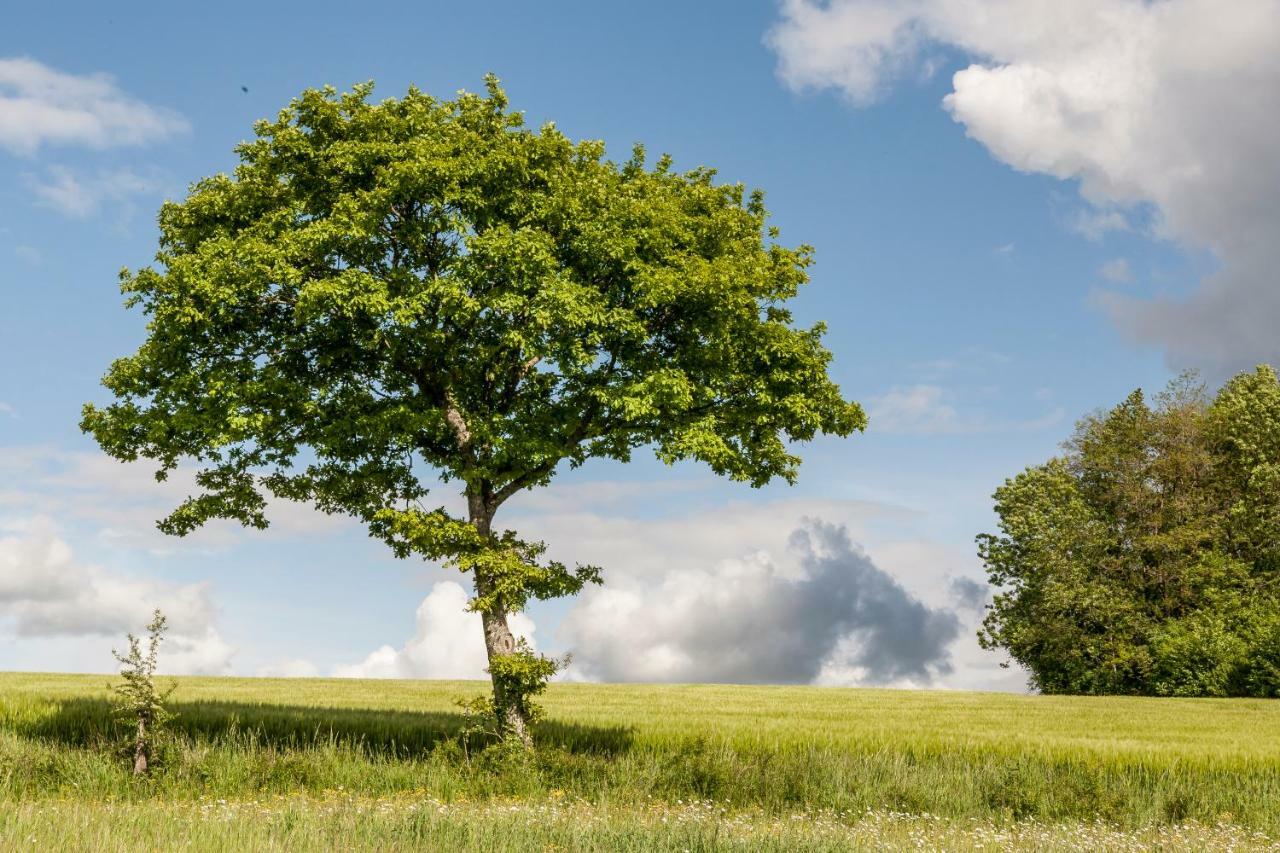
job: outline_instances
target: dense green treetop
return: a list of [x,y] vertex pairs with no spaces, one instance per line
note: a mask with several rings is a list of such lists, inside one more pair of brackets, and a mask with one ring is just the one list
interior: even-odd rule
[[1280,696],[1280,383],[1273,368],[1265,366],[1231,379],[1211,401],[1190,375],[1177,381],[1150,406],[1140,390],[1110,411],[1082,419],[1063,455],[1007,481],[994,495],[1002,534],[979,536],[979,548],[992,583],[999,588],[980,639],[989,647],[1002,647],[1030,670],[1035,686],[1047,692]]
[[799,461],[786,442],[862,428],[864,415],[827,377],[821,326],[797,330],[783,305],[805,281],[811,250],[776,244],[760,194],[715,182],[712,169],[675,172],[666,157],[648,169],[640,149],[624,164],[608,162],[598,141],[571,142],[552,125],[531,132],[491,79],[488,94],[441,102],[413,89],[403,98],[370,103],[371,85],[340,96],[329,90],[307,92],[239,148],[239,168],[196,183],[185,201],[163,206],[159,266],[123,274],[123,290],[150,316],[149,337],[137,354],[115,362],[104,383],[120,400],[106,408],[86,407],[84,424],[107,449],[124,458],[151,457],[168,470],[186,456],[204,463],[200,494],[166,519],[166,528],[180,533],[218,515],[262,526],[263,489],[365,517],[423,495],[416,459],[498,502],[520,489],[546,482],[561,460],[576,464],[596,455],[625,461],[636,447],[652,443],[663,460],[699,459],[721,474],[759,485],[775,477],[793,478]]
[[[181,535],[216,517],[262,527],[272,494],[357,517],[399,554],[446,560],[476,575],[474,608],[485,614],[494,676],[513,662],[494,659],[511,639],[501,615],[521,608],[528,598],[571,594],[598,572],[539,561],[545,546],[491,530],[492,514],[513,493],[547,483],[562,463],[575,467],[593,456],[626,461],[636,449],[651,445],[663,461],[701,460],[717,473],[758,486],[776,478],[795,479],[799,460],[790,443],[863,429],[865,414],[830,381],[822,325],[797,329],[786,304],[806,281],[811,249],[779,244],[760,193],[717,181],[711,168],[677,172],[666,156],[650,166],[639,146],[625,163],[608,161],[600,141],[572,142],[551,124],[531,131],[491,77],[486,94],[439,101],[413,88],[402,98],[371,102],[372,86],[307,91],[239,148],[237,169],[195,183],[184,201],[163,205],[157,266],[122,273],[123,291],[149,318],[147,340],[134,355],[115,361],[104,381],[116,401],[85,408],[83,426],[114,457],[155,460],[161,477],[183,462],[197,465],[199,490],[160,523],[165,531]],[[459,480],[469,505],[466,519],[424,504],[428,483]],[[541,673],[547,665],[528,658],[519,665]]]

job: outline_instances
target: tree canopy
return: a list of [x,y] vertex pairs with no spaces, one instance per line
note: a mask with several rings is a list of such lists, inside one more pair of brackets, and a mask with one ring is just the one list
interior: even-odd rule
[[1150,405],[1140,390],[1112,410],[1083,418],[1061,456],[1029,469],[1002,485],[994,495],[1001,533],[977,538],[991,582],[999,588],[979,637],[987,648],[1003,648],[1030,671],[1034,685],[1045,692],[1201,696],[1280,696],[1280,381],[1269,366],[1231,378],[1212,400],[1190,374],[1176,381]]
[[[718,181],[712,168],[677,172],[667,156],[650,165],[639,146],[625,162],[608,161],[600,141],[571,141],[552,124],[531,131],[491,77],[486,92],[440,101],[418,90],[375,104],[370,83],[343,95],[330,88],[306,91],[238,148],[239,166],[194,184],[185,200],[162,206],[157,266],[122,273],[123,292],[149,317],[147,338],[135,355],[115,361],[104,381],[116,402],[85,408],[83,426],[116,458],[155,460],[160,478],[184,461],[198,465],[198,491],[161,522],[162,530],[181,535],[216,517],[264,528],[271,495],[358,517],[399,555],[449,561],[474,575],[494,676],[518,664],[534,682],[549,672],[547,661],[514,648],[504,617],[529,599],[573,593],[599,571],[542,560],[545,546],[490,527],[495,510],[515,492],[548,483],[559,467],[600,457],[622,461],[648,446],[664,461],[699,460],[720,474],[756,486],[798,474],[793,442],[863,429],[865,414],[830,381],[822,325],[798,329],[785,305],[806,281],[811,248],[782,246],[759,193]],[[465,519],[426,502],[434,480],[458,481],[469,505]]]

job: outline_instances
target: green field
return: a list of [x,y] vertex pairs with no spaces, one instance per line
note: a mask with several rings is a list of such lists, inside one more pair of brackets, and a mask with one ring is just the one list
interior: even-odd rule
[[526,760],[461,747],[455,699],[483,693],[483,683],[181,678],[172,703],[179,716],[152,778],[135,782],[117,748],[122,732],[111,720],[105,676],[0,674],[0,848],[31,845],[62,849],[436,848],[535,849],[1106,849],[1253,849],[1280,838],[1280,703],[1272,701],[1010,696],[999,694],[722,686],[552,685],[535,757]]

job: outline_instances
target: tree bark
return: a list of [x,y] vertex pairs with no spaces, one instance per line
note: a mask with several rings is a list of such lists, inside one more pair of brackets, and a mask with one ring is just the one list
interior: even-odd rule
[[145,720],[139,716],[137,727],[137,732],[135,744],[134,761],[133,772],[135,776],[147,774],[148,766],[146,744],[146,733]]
[[[504,736],[516,737],[526,746],[531,745],[529,722],[516,697],[510,697],[498,677],[491,675],[495,711]],[[491,664],[495,657],[513,653],[516,648],[516,641],[509,627],[506,612],[499,602],[489,609],[481,612],[487,657]],[[486,505],[482,497],[469,497],[469,510],[470,522],[483,537],[490,535],[494,508]],[[487,596],[492,588],[492,579],[477,571],[474,581],[478,595]]]
[[[527,720],[515,697],[509,697],[497,678],[492,678],[495,708],[504,735],[516,737],[527,747],[532,744]],[[507,623],[506,614],[501,612],[481,612],[484,628],[487,656],[491,662],[497,655],[509,654],[515,650],[515,641]]]

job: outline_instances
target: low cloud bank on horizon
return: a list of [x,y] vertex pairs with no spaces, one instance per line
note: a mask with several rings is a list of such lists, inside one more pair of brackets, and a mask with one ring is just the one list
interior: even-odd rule
[[[986,587],[964,577],[952,579],[952,607],[926,605],[852,543],[846,528],[811,518],[793,531],[779,557],[762,550],[709,564],[701,569],[620,575],[611,586],[591,590],[573,605],[558,634],[575,653],[570,680],[851,685],[932,686],[953,672],[953,647],[986,599]],[[129,577],[81,562],[48,518],[0,528],[0,615],[19,638],[121,638],[145,622],[156,605],[169,616],[172,627],[162,658],[162,671],[179,674],[231,674],[235,649],[219,633],[212,590],[208,583],[175,584]],[[465,609],[470,592],[454,581],[437,582],[417,609],[414,635],[399,648],[384,644],[358,663],[333,665],[327,672],[334,677],[484,679],[486,661],[479,615]],[[319,676],[326,670],[309,659],[295,659],[259,666],[256,676]],[[534,621],[524,613],[511,615],[512,630],[536,647]]]
[[[664,497],[690,490],[691,484],[590,482],[522,497],[512,508],[512,523],[549,542],[556,558],[604,565],[607,585],[590,588],[571,604],[554,637],[575,656],[567,677],[582,680],[627,681],[857,684],[1018,688],[971,639],[987,592],[967,560],[911,540],[887,543],[887,564],[878,565],[855,543],[848,526],[903,510],[865,502],[803,499],[719,507],[636,519],[623,511],[627,499]],[[202,550],[227,549],[247,537],[283,540],[341,532],[350,524],[288,501],[272,507],[273,528],[267,534],[221,523],[181,541],[159,535],[152,523],[189,491],[189,470],[157,484],[146,464],[119,464],[98,454],[35,447],[0,449],[0,478],[23,486],[0,494],[0,567],[0,625],[21,641],[60,637],[87,643],[72,665],[102,672],[111,667],[110,655],[89,650],[141,630],[156,605],[169,615],[172,629],[161,664],[168,673],[229,674],[246,670],[235,666],[238,640],[224,638],[213,584],[165,582],[94,565],[76,554],[66,532],[87,529],[129,550],[171,560]],[[264,662],[248,670],[258,675],[411,678],[484,678],[486,661],[478,615],[464,609],[470,594],[465,580],[436,582],[416,609],[412,635],[398,645],[384,644],[356,661],[313,660],[305,657]],[[530,615],[512,615],[512,629],[538,647],[537,627]]]
[[[819,684],[829,686],[877,685],[907,687],[932,687],[954,671],[954,648],[986,603],[987,587],[965,577],[955,577],[946,593],[949,605],[928,605],[873,562],[850,538],[846,528],[810,517],[793,530],[780,550],[760,550],[695,566],[676,565],[656,571],[623,561],[604,587],[586,590],[562,622],[557,635],[574,654],[568,680],[631,682]],[[362,678],[485,678],[485,653],[478,614],[464,611],[469,594],[458,582],[438,582],[417,609],[414,635],[399,648],[384,644],[359,663],[334,667],[333,676]],[[258,675],[314,675],[320,670],[310,661],[289,661],[259,669]],[[536,626],[527,615],[512,616],[513,631],[536,647]]]

